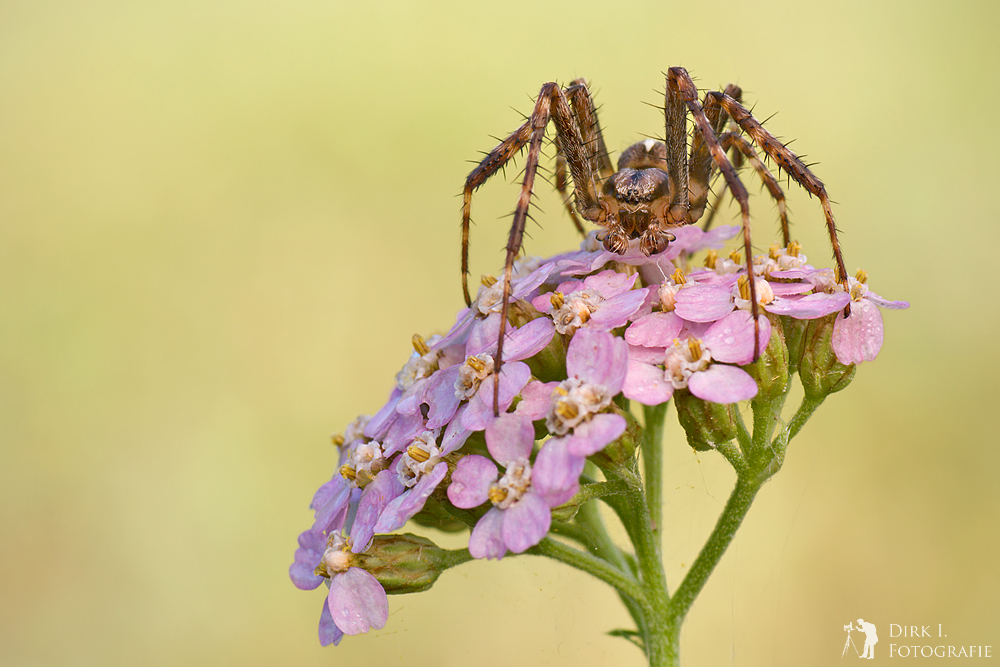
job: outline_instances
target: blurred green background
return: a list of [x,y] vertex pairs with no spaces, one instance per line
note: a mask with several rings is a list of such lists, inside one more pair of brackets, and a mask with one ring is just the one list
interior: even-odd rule
[[[425,594],[391,598],[388,627],[321,650],[315,632],[322,594],[298,592],[286,578],[297,534],[311,523],[308,501],[336,464],[327,436],[381,405],[409,351],[409,336],[446,330],[459,306],[459,191],[472,161],[517,125],[543,82],[587,76],[595,91],[611,150],[663,131],[659,105],[666,67],[685,65],[705,88],[739,83],[758,116],[808,158],[834,198],[849,268],[865,267],[875,292],[914,304],[908,312],[886,312],[886,344],[878,361],[862,366],[850,390],[832,397],[795,442],[782,473],[769,483],[685,625],[682,651],[687,666],[836,664],[845,640],[842,626],[860,616],[879,625],[878,657],[888,656],[889,624],[943,625],[952,644],[1000,644],[998,411],[997,187],[998,11],[990,2],[588,2],[568,3],[123,1],[0,3],[0,661],[3,665],[464,664],[641,665],[636,648],[601,633],[628,622],[612,593],[575,572],[531,557],[462,566]],[[727,497],[732,478],[718,456],[691,453],[674,427],[667,459],[668,575],[676,585]],[[473,275],[497,271],[515,193],[498,178],[479,193],[474,206]],[[578,243],[557,199],[543,183],[528,251],[548,255]],[[792,187],[794,232],[816,263],[828,264],[820,206]],[[766,249],[775,230],[773,204],[755,199],[756,244]]]

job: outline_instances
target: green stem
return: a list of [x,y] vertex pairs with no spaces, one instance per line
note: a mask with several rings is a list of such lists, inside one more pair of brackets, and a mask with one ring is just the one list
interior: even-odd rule
[[813,398],[805,396],[797,411],[790,421],[788,428],[788,441],[794,438],[815,411],[824,401],[825,397]]
[[639,583],[628,574],[604,560],[549,538],[544,538],[539,544],[527,550],[526,553],[545,556],[559,561],[592,575],[610,585],[622,594],[642,603],[645,601],[646,595]]
[[662,524],[662,508],[663,504],[662,489],[663,465],[663,447],[662,443],[664,427],[664,420],[668,403],[655,406],[643,406],[644,424],[641,445],[645,478],[645,487],[646,503],[653,529],[657,534],[661,534]]
[[[633,565],[611,537],[601,516],[598,504],[591,502],[583,505],[577,515],[576,520],[582,530],[589,538],[588,547],[598,556],[611,563],[624,572],[634,573]],[[647,631],[647,623],[644,612],[638,601],[618,591],[619,597],[629,612],[640,634],[645,638]]]
[[738,477],[736,485],[712,533],[669,603],[671,621],[679,627],[695,598],[705,585],[709,576],[721,558],[749,510],[753,500],[763,481],[753,474]]

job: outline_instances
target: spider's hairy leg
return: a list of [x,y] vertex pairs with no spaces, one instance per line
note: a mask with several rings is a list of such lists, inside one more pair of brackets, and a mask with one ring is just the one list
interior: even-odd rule
[[[696,221],[702,217],[707,204],[710,181],[715,171],[715,163],[708,145],[701,133],[696,131],[692,137],[690,157],[690,172],[688,189],[689,205],[689,220]],[[717,103],[713,103],[714,98],[706,94],[703,103],[703,109],[716,136],[721,136],[730,120],[728,114]],[[729,84],[724,91],[736,99],[741,99],[742,91],[737,85]],[[738,169],[740,165],[735,163],[734,167]]]
[[494,148],[467,177],[463,192],[462,227],[462,250],[461,263],[463,295],[467,306],[471,306],[472,301],[468,286],[469,264],[469,236],[471,216],[471,202],[473,192],[507,164],[528,142],[533,132],[530,119]]
[[587,213],[600,209],[596,196],[596,189],[589,160],[584,153],[580,132],[563,90],[556,83],[545,83],[540,91],[535,106],[526,125],[530,126],[530,136],[521,190],[515,210],[506,250],[503,284],[503,292],[496,357],[494,361],[494,384],[493,407],[495,416],[499,416],[499,382],[503,359],[503,345],[506,332],[514,261],[521,248],[526,222],[546,128],[550,118],[554,121],[559,145],[564,153],[574,180],[576,198],[582,215],[591,220]]
[[712,93],[723,108],[744,131],[749,135],[753,142],[778,164],[795,181],[820,200],[824,213],[835,260],[837,264],[838,281],[847,288],[847,273],[838,237],[830,200],[823,183],[805,165],[799,158],[761,125],[741,103],[721,93]]
[[560,145],[558,137],[555,137],[553,141],[556,153],[555,180],[555,186],[563,201],[564,206],[569,214],[574,225],[578,231],[582,236],[586,236],[586,232],[576,212],[576,209],[572,202],[567,187],[567,161]]
[[778,182],[758,156],[751,143],[742,136],[734,132],[723,133],[719,138],[724,150],[734,148],[747,159],[751,166],[760,177],[763,183],[778,206],[779,215],[784,246],[787,247],[791,243],[789,224],[787,214],[785,196]]
[[566,94],[569,100],[579,129],[585,152],[591,158],[591,171],[603,181],[610,177],[615,170],[612,164],[606,147],[594,104],[585,79],[580,78],[573,81],[566,89]]
[[688,212],[689,208],[688,191],[689,175],[687,133],[687,112],[685,108],[685,101],[675,90],[671,90],[670,75],[668,71],[664,106],[666,159],[671,201],[668,210],[667,217],[669,222],[681,225],[689,223]]
[[[696,87],[685,69],[680,67],[668,69],[666,85],[667,108],[680,103],[690,112],[695,123],[696,132],[700,133],[716,165],[722,173],[728,188],[740,205],[743,229],[744,246],[751,305],[751,314],[754,321],[755,336],[754,361],[758,358],[760,349],[759,306],[753,272],[752,249],[748,194],[720,143],[704,110],[698,100]],[[723,106],[727,113],[732,114],[730,110]],[[686,193],[687,182],[683,184]]]

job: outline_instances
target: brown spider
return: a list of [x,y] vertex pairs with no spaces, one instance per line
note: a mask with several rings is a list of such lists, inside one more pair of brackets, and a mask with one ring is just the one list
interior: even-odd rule
[[[490,152],[468,176],[464,189],[462,229],[462,284],[467,306],[472,302],[468,287],[468,251],[472,193],[526,146],[528,150],[524,176],[506,248],[501,317],[494,372],[499,376],[511,291],[512,267],[521,249],[528,211],[546,128],[551,119],[556,127],[556,185],[579,232],[584,232],[577,215],[602,227],[604,248],[619,254],[625,254],[633,240],[646,256],[662,251],[673,238],[670,229],[698,222],[706,208],[710,181],[716,169],[721,171],[727,188],[740,205],[746,265],[752,266],[751,233],[747,192],[726,152],[733,150],[738,165],[747,158],[778,205],[785,245],[790,242],[784,196],[776,180],[756,154],[753,143],[808,192],[820,198],[838,270],[837,280],[846,286],[846,272],[830,202],[824,186],[802,161],[761,125],[741,103],[741,88],[729,84],[724,92],[710,91],[700,103],[696,86],[684,68],[673,67],[666,74],[664,141],[646,140],[630,146],[620,155],[617,172],[612,169],[587,83],[579,78],[565,88],[551,82],[543,85],[528,120]],[[752,315],[756,324],[759,311],[754,280],[749,280]],[[565,173],[567,165],[572,176],[575,212],[567,194]],[[695,123],[689,157],[687,123],[689,112]],[[498,392],[493,393],[496,413]]]

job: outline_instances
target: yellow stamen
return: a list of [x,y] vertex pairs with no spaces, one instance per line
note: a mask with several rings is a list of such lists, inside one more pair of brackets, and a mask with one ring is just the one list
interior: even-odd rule
[[496,278],[492,276],[488,275],[481,275],[481,284],[487,287],[491,287],[498,282]]
[[802,249],[801,245],[797,241],[793,240],[789,244],[787,248],[787,254],[790,256],[797,257],[800,253]]
[[554,411],[558,416],[565,420],[573,420],[578,416],[579,412],[575,405],[567,401],[560,401],[556,403]]
[[430,458],[430,454],[423,449],[415,445],[412,445],[407,448],[407,454],[411,458],[419,463],[425,462]]
[[713,270],[716,268],[716,264],[718,259],[718,255],[716,251],[710,249],[707,253],[704,263],[705,267]]
[[864,290],[861,284],[856,284],[851,287],[850,292],[851,299],[854,301],[860,301],[864,293]]
[[781,248],[779,247],[777,243],[772,243],[769,250],[769,258],[776,260],[780,257],[780,252]]
[[686,284],[686,279],[683,273],[680,268],[677,268],[671,277],[675,285],[681,285]]
[[858,282],[862,284],[867,284],[867,273],[863,270],[859,269],[855,277]]
[[506,490],[498,486],[492,486],[488,492],[488,499],[495,505],[500,504],[506,498],[508,494]]
[[476,357],[469,357],[465,362],[467,365],[478,373],[484,372],[486,366],[485,362]]
[[348,464],[344,464],[339,471],[342,477],[350,481],[354,481],[356,478],[356,471],[353,467]]
[[745,300],[749,300],[751,295],[750,294],[750,290],[749,281],[746,275],[741,275],[737,281],[740,297]]
[[343,434],[338,433],[332,435],[331,438],[332,444],[338,448],[343,446],[345,442],[345,438]]
[[688,346],[693,360],[697,360],[701,358],[702,352],[700,345],[700,340],[694,337],[691,337],[687,339]]
[[422,356],[428,354],[430,351],[430,349],[427,345],[424,338],[418,334],[413,334],[411,341],[415,351]]
[[735,249],[729,254],[729,259],[736,264],[741,264],[743,259],[742,255]]
[[550,296],[550,302],[553,308],[557,310],[563,306],[565,302],[565,298],[562,293],[557,291],[558,292],[553,292]]

